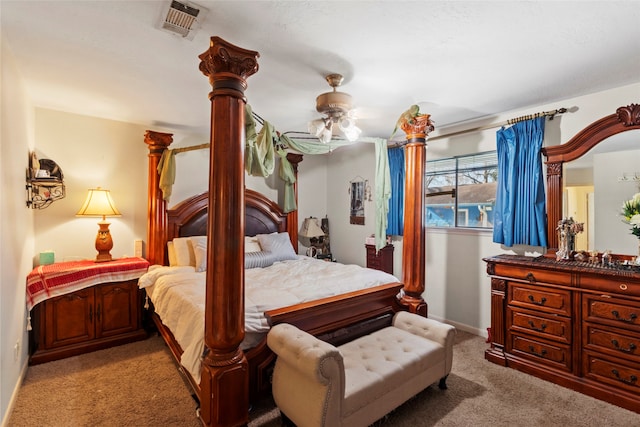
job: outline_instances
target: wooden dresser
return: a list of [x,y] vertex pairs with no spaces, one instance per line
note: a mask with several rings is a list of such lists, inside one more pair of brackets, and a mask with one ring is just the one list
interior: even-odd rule
[[640,269],[601,267],[575,261],[557,261],[553,258],[502,255],[485,259],[488,273],[491,277],[491,314],[490,347],[485,353],[485,358],[494,363],[511,367],[636,412],[640,412]]
[[393,275],[393,258],[394,246],[390,244],[377,251],[375,245],[365,244],[366,252],[366,267],[368,268],[380,270]]

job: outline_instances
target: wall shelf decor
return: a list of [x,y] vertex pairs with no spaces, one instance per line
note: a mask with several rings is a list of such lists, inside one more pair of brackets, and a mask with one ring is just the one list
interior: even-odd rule
[[64,198],[66,194],[65,192],[64,177],[62,171],[55,161],[48,159],[42,159],[38,160],[34,152],[31,152],[29,156],[29,166],[26,171],[26,187],[27,197],[26,206],[35,209],[43,209],[49,206],[52,202]]

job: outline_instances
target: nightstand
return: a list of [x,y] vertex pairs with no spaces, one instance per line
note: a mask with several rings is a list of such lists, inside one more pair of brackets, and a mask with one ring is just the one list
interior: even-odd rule
[[142,317],[143,291],[138,288],[138,278],[147,271],[149,263],[141,258],[123,258],[107,262],[97,263],[92,260],[58,263],[36,267],[27,278],[27,306],[31,308],[30,321],[32,328],[30,332],[30,355],[29,364],[34,365],[131,342],[147,338],[147,334],[143,327]]
[[365,244],[366,252],[366,267],[383,271],[393,275],[393,256],[394,246],[390,244],[382,248],[377,253],[375,245],[371,245]]

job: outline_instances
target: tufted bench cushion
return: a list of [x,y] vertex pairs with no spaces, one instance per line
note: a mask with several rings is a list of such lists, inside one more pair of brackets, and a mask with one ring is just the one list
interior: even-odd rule
[[455,329],[451,326],[413,314],[401,312],[395,315],[392,326],[379,330],[338,347],[334,347],[291,325],[283,324],[274,326],[269,333],[267,343],[278,356],[273,378],[273,394],[277,405],[284,414],[299,426],[367,426],[397,407],[422,390],[437,381],[445,379],[451,369]]

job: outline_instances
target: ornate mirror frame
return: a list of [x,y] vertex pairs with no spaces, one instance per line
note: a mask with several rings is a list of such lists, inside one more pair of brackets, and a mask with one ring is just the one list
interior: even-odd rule
[[542,152],[546,157],[547,173],[547,220],[548,254],[555,256],[558,246],[558,237],[556,231],[557,224],[562,218],[563,194],[563,163],[577,159],[586,153],[599,143],[609,137],[619,133],[640,128],[640,104],[631,104],[617,108],[616,113],[597,120],[586,127],[566,143],[556,146],[543,148]]

